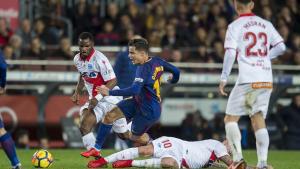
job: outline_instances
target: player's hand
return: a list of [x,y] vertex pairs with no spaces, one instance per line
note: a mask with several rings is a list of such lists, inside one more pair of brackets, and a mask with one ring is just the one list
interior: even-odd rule
[[170,83],[171,82],[173,78],[173,74],[170,74],[168,77],[167,82]]
[[0,87],[0,95],[6,94],[5,93],[5,88]]
[[76,104],[77,106],[79,104],[80,96],[76,91],[71,97],[72,102]]
[[91,100],[90,98],[88,109],[90,110],[95,108],[98,103],[98,100],[96,98],[92,98]]
[[219,85],[219,93],[223,96],[228,96],[227,92],[226,94],[224,87],[225,89],[226,83],[225,81],[221,81]]
[[104,85],[103,85],[96,87],[96,91],[104,96],[108,96],[109,94],[109,88]]

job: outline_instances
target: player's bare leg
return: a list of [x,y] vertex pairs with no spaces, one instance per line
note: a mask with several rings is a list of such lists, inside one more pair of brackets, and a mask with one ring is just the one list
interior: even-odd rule
[[80,125],[80,129],[82,136],[83,143],[85,147],[86,147],[88,151],[82,152],[81,155],[85,157],[89,157],[91,156],[98,157],[100,156],[100,152],[93,148],[96,140],[94,135],[92,132],[93,127],[96,125],[96,117],[93,111],[89,111],[88,109],[84,109],[83,112]]
[[267,166],[267,161],[269,142],[269,137],[264,118],[262,113],[261,112],[257,112],[259,113],[255,113],[252,117],[251,115],[251,122],[253,129],[255,133],[256,141],[256,145],[258,161],[257,166],[258,169],[267,169],[268,165]]

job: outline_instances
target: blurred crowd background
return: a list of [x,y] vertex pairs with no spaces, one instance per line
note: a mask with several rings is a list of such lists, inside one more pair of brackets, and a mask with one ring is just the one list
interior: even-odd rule
[[[223,55],[224,51],[223,44],[227,26],[231,22],[237,17],[234,11],[231,0],[135,0],[117,1],[79,0],[75,1],[59,0],[47,0],[29,1],[24,0],[22,9],[25,10],[21,19],[17,30],[12,30],[9,23],[3,16],[0,20],[0,45],[7,59],[39,59],[58,58],[68,60],[72,60],[73,56],[70,46],[77,45],[77,38],[80,32],[87,31],[91,32],[95,37],[95,46],[126,46],[129,38],[136,34],[146,37],[152,47],[160,47],[163,49],[161,56],[169,61],[178,62],[188,62],[221,63],[223,59]],[[300,21],[299,2],[296,0],[256,0],[256,4],[254,13],[272,22],[283,37],[288,49],[286,53],[277,60],[276,64],[285,64],[300,65]],[[33,8],[28,8],[30,3]]]
[[[74,53],[70,47],[76,46],[79,33],[87,30],[95,36],[95,46],[126,46],[129,39],[136,35],[141,35],[149,41],[151,47],[159,47],[162,51],[158,55],[170,62],[222,63],[224,52],[223,44],[228,24],[238,17],[235,12],[231,0],[73,0],[20,0],[21,15],[17,29],[12,29],[9,20],[4,17],[0,17],[0,53],[8,60],[64,60],[73,61]],[[268,20],[273,23],[283,38],[288,49],[286,53],[275,60],[273,64],[292,65],[300,65],[300,2],[296,0],[254,0],[256,5],[254,13]],[[293,98],[287,98],[291,102],[286,106],[275,104],[275,113],[270,114],[268,119],[271,141],[271,148],[286,148],[299,149],[300,135],[299,129],[300,113],[300,94],[294,94]],[[221,140],[225,138],[223,118],[225,112],[220,112],[211,120],[206,120],[202,115],[201,110],[188,112],[180,126],[172,127],[157,125],[152,128],[151,133],[154,138],[163,135],[173,135],[188,140],[197,140],[212,138]],[[37,136],[33,136],[32,131],[37,129],[20,129],[15,132],[16,142],[19,147],[29,148],[38,144],[42,147],[49,147],[48,139],[52,141],[53,147],[63,147],[67,144],[62,142],[62,136],[53,135],[58,128],[47,128],[41,123]],[[241,122],[242,135],[244,147],[255,147],[249,121],[246,117]],[[9,70],[47,70],[47,66],[29,66],[9,65]],[[221,71],[214,69],[186,69],[183,71],[194,73],[218,73]],[[76,70],[71,66],[67,66],[65,71]],[[299,74],[299,70],[286,73]],[[113,142],[108,141],[107,147],[111,147]],[[113,53],[112,57],[116,59],[118,55]],[[34,145],[31,139],[38,140]],[[125,76],[125,82],[130,83]],[[122,64],[124,60],[115,64]],[[116,65],[116,69],[123,66]]]

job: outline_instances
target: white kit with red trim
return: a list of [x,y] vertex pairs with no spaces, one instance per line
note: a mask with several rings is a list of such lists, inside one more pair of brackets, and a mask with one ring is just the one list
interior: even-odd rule
[[84,60],[80,57],[80,54],[75,55],[74,60],[75,65],[77,68],[80,74],[84,80],[86,89],[87,89],[90,98],[95,97],[97,94],[96,90],[95,90],[97,86],[105,85],[108,81],[115,79],[116,77],[112,67],[109,61],[105,55],[99,51],[92,49],[92,50],[89,56]]
[[271,47],[283,42],[283,39],[276,30],[272,24],[272,23],[257,16],[251,13],[247,14],[240,15],[240,17],[230,24],[227,29],[224,47],[226,49],[232,49],[236,50],[237,54],[237,59],[239,67],[239,75],[237,83],[240,84],[244,83],[263,82],[272,82],[272,74],[271,63],[269,53]]

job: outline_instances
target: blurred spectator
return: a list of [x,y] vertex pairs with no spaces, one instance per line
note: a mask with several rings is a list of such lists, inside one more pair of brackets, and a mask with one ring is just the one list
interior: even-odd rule
[[42,59],[42,60],[46,58],[47,57],[46,53],[47,54],[43,47],[41,42],[39,38],[37,37],[36,37],[31,41],[30,48],[26,51],[24,52],[24,56],[27,57],[33,58],[36,59]]
[[41,139],[40,137],[39,143],[39,147],[43,149],[48,149],[49,147],[49,141],[47,137],[42,137]]
[[16,147],[19,148],[23,148],[28,149],[30,148],[29,143],[29,132],[26,130],[20,129],[22,130],[17,131],[16,136]]
[[173,49],[172,52],[171,56],[169,61],[172,62],[182,62],[183,58],[183,56],[182,52],[178,49]]
[[180,46],[178,36],[175,28],[174,25],[170,24],[169,23],[166,27],[166,35],[163,36],[161,42],[161,47],[166,47],[171,48],[175,47]]
[[196,140],[197,130],[197,129],[194,124],[193,121],[194,121],[194,117],[193,113],[188,113],[183,121],[182,121],[180,129],[181,129],[181,134],[180,138],[181,138],[188,141]]
[[9,44],[13,49],[14,57],[11,59],[20,59],[22,50],[21,48],[22,46],[21,47],[22,43],[22,40],[20,36],[16,34],[14,34],[14,35],[10,37],[8,45]]
[[[116,61],[114,66],[114,70],[117,78],[118,79],[117,84],[120,88],[124,88],[128,87],[133,83],[137,66],[133,64],[128,55],[129,55],[128,48],[126,47],[125,51],[118,53]],[[128,39],[139,38],[141,38],[141,36],[137,35],[130,37],[129,35]]]
[[3,55],[6,61],[7,60],[13,60],[15,57],[13,49],[13,47],[9,45],[6,45],[3,50]]
[[107,10],[107,14],[105,18],[106,20],[110,20],[116,28],[119,28],[120,20],[120,15],[118,5],[114,2],[112,2],[108,4]]
[[212,59],[213,59],[215,63],[222,63],[223,61],[224,53],[225,53],[223,45],[223,42],[221,41],[215,41],[214,43],[213,41],[213,46]]
[[95,39],[95,45],[106,46],[117,46],[120,40],[120,38],[119,34],[115,32],[113,23],[110,21],[108,20],[104,23],[103,27],[103,31],[99,32],[101,33],[96,34]]
[[69,10],[69,17],[71,18],[73,25],[74,34],[73,41],[77,43],[78,37],[78,35],[82,32],[91,30],[90,29],[90,22],[88,10],[88,5],[86,1],[87,0],[79,0],[77,4]]
[[17,29],[16,34],[20,36],[22,40],[22,48],[29,48],[30,43],[33,38],[35,35],[35,33],[32,28],[31,23],[29,19],[23,19],[21,23],[21,27]]
[[59,57],[64,59],[65,60],[72,60],[73,56],[73,52],[71,50],[71,42],[69,38],[65,37],[61,39],[59,45],[59,49],[55,50],[52,54],[51,56],[54,57]]
[[269,6],[265,6],[264,8],[263,6],[262,13],[262,18],[263,18],[273,23],[274,21],[274,19],[272,11],[270,7]]
[[140,12],[138,7],[135,3],[131,3],[129,0],[128,9],[127,7],[128,11],[128,14],[132,23],[134,23],[134,28],[135,32],[142,35],[142,34],[144,30],[145,25],[143,24],[145,23],[144,20],[144,16],[140,14]]
[[292,40],[291,49],[294,50],[299,50],[300,48],[300,34],[293,34],[292,36]]
[[118,27],[118,31],[120,32],[117,32],[121,35],[125,33],[126,31],[131,29],[132,31],[133,29],[135,33],[136,31],[136,30],[133,24],[133,23],[130,18],[129,15],[125,14],[123,14],[122,16],[121,14],[120,21],[120,26]]
[[284,42],[289,49],[291,46],[291,39],[290,32],[289,28],[285,25],[284,25],[279,28],[279,32],[282,37],[284,40]]
[[299,124],[300,118],[300,94],[298,94],[294,96],[290,105],[283,108],[279,113],[280,116],[282,120],[283,125],[284,137],[283,136],[284,139],[286,148],[291,149],[296,149],[300,150],[300,143],[299,145],[300,139],[300,132],[299,127],[300,129],[300,122]]
[[192,46],[200,46],[200,44],[204,44],[205,46],[209,44],[209,41],[207,39],[207,34],[206,30],[202,27],[199,27],[196,31],[196,33],[194,37],[194,40]]
[[1,48],[6,45],[8,44],[9,39],[13,34],[13,33],[10,29],[10,28],[5,19],[6,18],[1,18],[0,16],[0,48]]
[[100,2],[96,1],[88,8],[90,8],[89,13],[90,23],[91,29],[90,27],[90,32],[94,35],[101,30],[101,25],[102,21],[99,15],[99,3]]
[[46,26],[44,21],[41,19],[37,19],[35,22],[34,27],[35,33],[36,31],[36,36],[39,37],[39,38],[42,43],[42,44],[49,45],[57,44],[58,40],[58,36],[53,31],[49,31]]
[[298,65],[299,67],[300,63],[300,49],[296,50],[293,52],[294,57],[293,58],[293,63],[294,65]]

